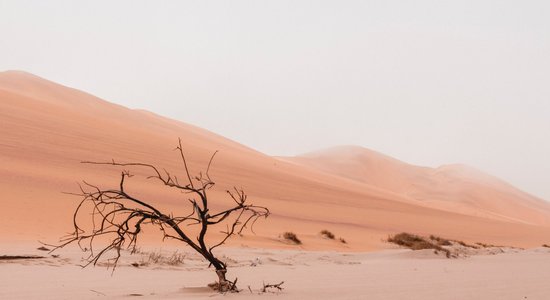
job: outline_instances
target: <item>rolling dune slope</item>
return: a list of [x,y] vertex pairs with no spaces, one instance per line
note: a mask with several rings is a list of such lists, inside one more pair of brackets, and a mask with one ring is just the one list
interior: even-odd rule
[[[472,177],[461,168],[449,167],[434,170],[409,166],[395,160],[379,156],[371,163],[349,161],[347,157],[339,157],[340,150],[325,157],[274,158],[202,129],[140,110],[133,110],[105,101],[86,93],[54,83],[25,72],[9,71],[0,73],[0,202],[4,214],[0,221],[0,240],[5,242],[51,240],[71,230],[71,214],[79,198],[63,193],[77,191],[77,182],[83,180],[108,187],[118,182],[119,169],[80,164],[83,160],[106,161],[137,161],[151,163],[175,172],[181,172],[181,161],[173,150],[180,136],[193,172],[203,171],[212,153],[219,150],[210,173],[217,184],[211,195],[217,209],[226,206],[224,190],[234,185],[244,188],[253,202],[271,208],[273,215],[267,220],[257,224],[256,235],[248,234],[233,241],[235,245],[253,245],[265,247],[294,247],[282,243],[278,237],[282,231],[295,231],[304,241],[303,249],[367,250],[388,247],[382,240],[390,233],[408,231],[423,234],[436,234],[452,238],[517,246],[538,246],[550,236],[548,205],[497,180]],[[139,181],[131,187],[136,194],[167,210],[179,213],[186,207],[187,199],[181,194]],[[348,240],[347,246],[320,238],[318,231],[328,229]],[[331,161],[347,161],[345,166]],[[131,170],[136,174],[143,174],[143,170]]]
[[340,146],[285,159],[317,170],[353,180],[397,193],[404,197],[420,201],[430,206],[476,215],[546,226],[550,225],[549,211],[549,203],[526,193],[497,178],[465,165],[446,165],[434,168],[415,166],[371,150],[356,146]]

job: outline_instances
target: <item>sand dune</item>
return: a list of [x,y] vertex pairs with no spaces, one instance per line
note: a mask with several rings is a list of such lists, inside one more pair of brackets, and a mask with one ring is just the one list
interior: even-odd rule
[[[548,218],[550,210],[546,204],[495,179],[471,176],[464,169],[453,167],[434,169],[414,167],[386,157],[366,155],[364,161],[354,161],[356,155],[341,156],[342,152],[287,159],[270,157],[220,136],[194,126],[162,117],[149,112],[134,110],[110,103],[83,92],[57,84],[24,72],[0,72],[0,198],[5,214],[0,220],[0,241],[20,241],[53,240],[71,229],[71,213],[78,198],[61,192],[77,191],[76,183],[82,179],[105,186],[116,184],[119,172],[114,169],[80,164],[81,160],[110,161],[138,161],[152,163],[169,170],[182,171],[178,155],[172,150],[180,136],[190,161],[191,170],[197,172],[204,169],[212,152],[219,150],[210,174],[218,184],[212,195],[218,197],[214,205],[224,207],[224,189],[237,185],[245,189],[254,203],[269,207],[274,214],[266,221],[258,224],[255,235],[249,234],[235,240],[232,244],[264,247],[297,248],[281,242],[279,236],[282,231],[295,231],[305,241],[301,249],[369,250],[389,247],[382,241],[389,233],[408,231],[423,234],[434,234],[468,241],[519,246],[538,246],[547,241],[550,231]],[[135,193],[175,213],[182,212],[182,195],[161,189],[156,184],[144,185],[140,183],[133,186]],[[326,228],[348,240],[346,245],[320,238],[318,232]]]
[[420,201],[430,206],[464,213],[492,218],[546,226],[550,225],[549,203],[521,191],[507,183],[497,178],[468,166],[458,164],[441,166],[437,168],[415,166],[365,148],[354,146],[341,146],[284,159],[325,172],[346,178],[400,194],[401,196]]

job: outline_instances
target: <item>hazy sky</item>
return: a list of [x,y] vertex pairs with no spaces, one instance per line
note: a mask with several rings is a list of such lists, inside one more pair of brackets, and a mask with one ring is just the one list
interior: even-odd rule
[[536,195],[550,200],[550,1],[295,1],[0,1],[0,70],[18,68],[132,108],[142,108],[205,128],[271,155],[292,155],[341,144],[362,145],[411,163],[429,166],[451,163],[465,163],[498,176]]

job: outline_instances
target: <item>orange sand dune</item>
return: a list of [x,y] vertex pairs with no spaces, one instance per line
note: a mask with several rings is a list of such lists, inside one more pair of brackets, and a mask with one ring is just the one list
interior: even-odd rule
[[471,167],[463,165],[446,165],[436,168],[414,166],[374,151],[365,148],[354,146],[341,146],[284,159],[325,172],[394,192],[408,198],[417,200],[433,207],[493,218],[546,226],[550,225],[549,203],[528,194],[517,189],[505,182]]
[[[0,239],[6,241],[52,240],[71,230],[71,214],[79,198],[61,192],[77,192],[77,182],[84,179],[95,184],[110,186],[117,184],[119,169],[79,164],[83,160],[108,161],[140,161],[154,164],[181,174],[181,163],[173,149],[180,136],[193,172],[203,171],[214,150],[220,150],[210,172],[217,185],[212,194],[216,207],[221,208],[228,203],[223,191],[234,184],[245,189],[253,203],[269,207],[273,213],[269,220],[260,222],[256,228],[257,235],[246,235],[235,240],[233,244],[256,245],[270,247],[293,247],[280,242],[279,233],[290,230],[296,232],[304,242],[303,249],[365,250],[387,247],[382,240],[389,233],[408,231],[424,234],[435,234],[472,241],[519,246],[537,246],[547,241],[550,234],[548,206],[513,188],[497,181],[454,174],[445,169],[425,170],[426,175],[393,162],[378,161],[379,168],[355,174],[353,168],[325,165],[322,158],[317,165],[298,159],[287,160],[270,157],[208,131],[147,112],[134,110],[110,103],[83,92],[56,84],[25,72],[9,71],[0,74],[0,200],[3,210]],[[130,187],[136,194],[175,214],[185,212],[187,201],[181,194],[169,191],[154,184],[146,185],[139,182]],[[317,232],[328,229],[347,240],[347,245],[321,238]],[[444,203],[459,203],[462,208],[452,211]],[[379,174],[365,181],[363,174]],[[456,192],[449,187],[459,187],[467,191]],[[459,181],[456,186],[445,181]],[[459,195],[469,195],[467,200]],[[420,185],[411,189],[410,184]],[[132,170],[139,174],[143,170]]]

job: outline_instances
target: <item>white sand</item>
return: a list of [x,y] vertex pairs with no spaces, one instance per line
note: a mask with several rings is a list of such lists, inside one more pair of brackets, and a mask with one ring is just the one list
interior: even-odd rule
[[[0,262],[0,299],[127,299],[132,294],[139,294],[138,299],[183,299],[237,298],[256,299],[270,298],[283,299],[437,299],[548,299],[550,295],[550,248],[540,248],[525,250],[508,250],[498,255],[482,255],[456,259],[448,259],[434,255],[430,250],[414,251],[399,249],[368,253],[347,253],[257,249],[241,249],[231,248],[220,251],[234,259],[230,261],[229,278],[238,277],[238,285],[242,290],[240,294],[222,296],[206,288],[206,284],[215,280],[215,273],[204,262],[189,252],[182,265],[172,266],[154,264],[137,268],[129,265],[133,262],[147,261],[145,254],[131,256],[125,255],[118,268],[113,273],[104,266],[82,268],[75,265],[79,262],[80,252],[60,250],[61,257],[55,259],[9,262]],[[277,283],[284,280],[284,291],[262,294],[258,293],[263,283]],[[45,254],[26,250],[27,254]],[[166,257],[174,250],[164,250]],[[26,251],[21,248],[12,251]]]

